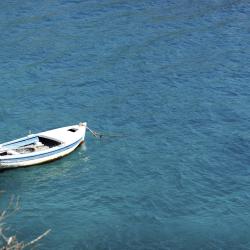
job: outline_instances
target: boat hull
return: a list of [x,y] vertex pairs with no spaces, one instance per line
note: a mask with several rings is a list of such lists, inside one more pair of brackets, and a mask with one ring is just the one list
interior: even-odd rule
[[69,154],[75,150],[82,142],[80,142],[75,146],[66,150],[63,151],[49,156],[45,156],[38,159],[27,159],[23,160],[19,159],[19,161],[13,160],[14,161],[2,162],[0,164],[0,170],[9,168],[13,168],[30,166],[37,165],[49,162],[54,161],[63,157]]
[[74,141],[72,141],[69,143],[63,143],[60,147],[56,147],[50,150],[44,151],[46,152],[41,152],[34,154],[19,155],[7,158],[5,157],[1,157],[0,160],[0,170],[2,170],[12,168],[31,166],[41,164],[59,159],[69,154],[75,150],[78,146],[84,142],[84,140],[86,129],[84,128],[79,128],[83,131],[79,131],[79,135],[76,136]]

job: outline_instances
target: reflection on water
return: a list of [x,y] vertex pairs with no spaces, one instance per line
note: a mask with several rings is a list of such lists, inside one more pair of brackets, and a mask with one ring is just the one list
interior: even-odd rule
[[[62,178],[68,175],[69,172],[74,168],[80,167],[84,169],[84,173],[90,170],[90,166],[86,167],[83,164],[90,160],[87,154],[87,149],[86,144],[82,144],[73,152],[67,156],[49,163],[42,164],[34,166],[27,167],[7,170],[0,172],[0,190],[4,190],[11,194],[11,190],[9,187],[9,183],[13,183],[13,188],[16,188],[14,194],[23,183],[30,182],[27,180],[33,180],[33,183],[40,183],[52,181],[55,179]],[[8,187],[8,192],[5,187],[5,183]]]

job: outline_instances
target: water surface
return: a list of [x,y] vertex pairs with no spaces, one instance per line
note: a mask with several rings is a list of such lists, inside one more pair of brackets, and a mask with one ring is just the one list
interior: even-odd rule
[[45,165],[0,173],[0,190],[6,191],[0,202],[0,206],[4,207],[12,195],[20,197],[21,210],[9,219],[10,233],[16,233],[18,238],[27,241],[32,239],[50,227],[53,231],[42,242],[41,249],[182,249],[250,249],[250,87],[250,1],[215,0],[211,1],[182,0],[178,1],[124,1],[120,0],[92,1],[68,1],[58,0],[38,2],[30,0],[24,1],[13,0],[0,2],[0,141],[3,142],[26,135],[29,130],[36,132],[86,121],[92,129],[123,136],[106,138],[99,141],[87,134],[86,144],[64,159]]

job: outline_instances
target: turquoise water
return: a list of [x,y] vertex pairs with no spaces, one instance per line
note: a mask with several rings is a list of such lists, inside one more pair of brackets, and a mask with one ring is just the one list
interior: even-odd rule
[[12,195],[20,197],[20,211],[7,220],[11,228],[8,233],[16,233],[19,239],[29,241],[51,227],[52,231],[41,243],[40,249],[137,249],[250,249],[250,35],[250,1],[232,1],[228,0],[198,1],[185,0],[177,1],[125,1],[119,0],[93,1],[19,1],[0,1],[0,143],[26,135],[29,130],[36,132],[86,121],[91,128],[102,132],[123,135],[119,137],[107,137],[97,141],[88,133],[85,145],[67,157],[50,164],[0,173],[0,190],[6,190],[0,201],[0,207],[4,207]]

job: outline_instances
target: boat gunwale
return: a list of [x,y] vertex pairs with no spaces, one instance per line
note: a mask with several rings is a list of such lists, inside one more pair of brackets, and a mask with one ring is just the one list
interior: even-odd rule
[[36,137],[41,137],[53,140],[59,143],[63,144],[64,142],[60,140],[56,139],[55,138],[44,135],[41,134],[43,133],[37,133],[39,134],[35,134],[29,135],[25,137],[24,137],[11,141],[1,144],[0,145],[1,146],[9,146],[16,143],[23,142],[27,140],[32,139]]
[[33,138],[38,137],[38,134],[31,134],[33,135],[28,135],[28,136],[17,139],[7,142],[0,144],[0,147],[7,146],[11,146],[9,145],[14,144],[16,143],[25,141]]

